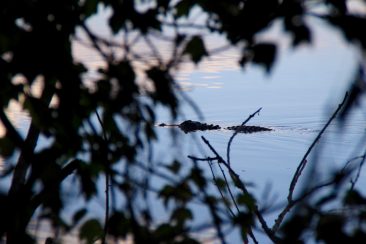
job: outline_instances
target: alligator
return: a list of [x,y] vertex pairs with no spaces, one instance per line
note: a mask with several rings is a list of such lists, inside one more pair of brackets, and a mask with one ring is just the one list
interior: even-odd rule
[[218,125],[204,123],[196,121],[188,120],[185,121],[179,124],[173,124],[169,125],[164,123],[159,124],[158,126],[163,127],[177,127],[179,128],[186,133],[197,131],[214,130],[224,129],[231,130],[241,133],[250,133],[266,131],[272,131],[272,129],[264,127],[258,126],[250,126],[244,125],[232,126],[224,128],[222,128]]

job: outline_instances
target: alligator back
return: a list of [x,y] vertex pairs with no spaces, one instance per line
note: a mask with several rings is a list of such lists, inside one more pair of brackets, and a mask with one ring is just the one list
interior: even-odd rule
[[[218,130],[222,128],[219,125],[209,124],[196,121],[188,120],[185,121],[177,125],[168,125],[164,123],[159,124],[159,126],[165,127],[165,126],[169,127],[173,126],[178,127],[183,131],[186,133],[197,131],[214,130]],[[232,126],[224,128],[222,129],[233,130],[236,132],[243,133],[251,133],[267,131],[272,131],[272,129],[264,127],[258,126],[254,126],[241,125],[237,126]]]
[[272,131],[272,129],[264,127],[258,126],[251,126],[241,125],[239,126],[234,126],[228,127],[225,129],[231,130],[235,130],[236,132],[245,133],[250,133],[266,131]]

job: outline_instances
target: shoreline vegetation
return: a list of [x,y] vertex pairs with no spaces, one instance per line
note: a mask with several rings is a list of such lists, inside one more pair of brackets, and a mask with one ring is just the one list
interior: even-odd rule
[[[324,144],[329,143],[325,135],[331,123],[345,124],[354,109],[364,109],[366,74],[366,2],[350,0],[246,0],[212,1],[171,0],[121,1],[113,0],[29,1],[13,0],[0,2],[0,119],[3,134],[0,138],[0,155],[6,162],[0,176],[0,237],[6,244],[35,243],[37,239],[27,231],[34,220],[46,221],[52,231],[45,241],[48,244],[77,229],[79,242],[106,244],[128,239],[136,243],[200,243],[199,238],[192,233],[214,230],[214,239],[224,244],[234,235],[244,243],[259,243],[263,238],[272,243],[366,243],[365,217],[366,197],[364,189],[358,184],[364,176],[366,130],[360,133],[360,142],[351,145],[352,155],[343,162],[328,161],[328,169],[320,171]],[[241,132],[267,132],[273,129],[246,124],[262,110],[256,110],[239,126],[225,127],[233,133],[223,148],[217,149],[210,137],[201,136],[200,143],[188,145],[196,150],[185,157],[176,156],[173,147],[166,147],[161,158],[154,157],[155,145],[160,142],[156,126],[157,114],[162,108],[168,115],[164,121],[172,121],[172,125],[182,119],[182,107],[188,105],[199,121],[187,120],[176,126],[186,132],[220,129],[220,125],[201,123],[205,115],[179,84],[177,78],[183,64],[188,63],[197,66],[212,56],[234,48],[237,52],[237,65],[245,72],[249,66],[259,67],[263,74],[270,77],[284,50],[299,50],[304,46],[314,46],[318,23],[337,32],[337,36],[359,52],[359,59],[354,64],[357,71],[349,83],[348,92],[308,147],[293,172],[284,201],[273,224],[267,221],[277,206],[256,197],[256,189],[251,187],[244,174],[239,174],[234,167],[233,142]],[[7,112],[14,101],[30,117],[29,127],[25,134]],[[87,61],[75,57],[75,48],[79,45],[91,51],[91,59],[99,60],[92,68]],[[307,73],[317,81],[322,81],[322,76],[315,77],[319,68],[302,62],[301,68],[315,67]],[[211,35],[221,36],[223,42],[214,47],[207,45]],[[91,207],[96,201],[102,217],[96,217]],[[297,107],[296,98],[283,104],[283,111],[288,106]],[[288,77],[297,79],[298,72],[289,70]],[[276,89],[284,96],[289,96],[291,91]],[[100,23],[92,22],[102,14],[105,19]],[[314,94],[310,93],[306,96],[311,103]],[[255,99],[261,90],[249,95]],[[230,92],[245,96],[233,88]],[[63,215],[67,209],[72,209],[68,216]],[[162,157],[170,154],[168,163]],[[236,106],[250,106],[245,102]],[[272,36],[274,30],[280,34]],[[33,88],[40,84],[38,91]],[[41,140],[48,142],[40,145]]]

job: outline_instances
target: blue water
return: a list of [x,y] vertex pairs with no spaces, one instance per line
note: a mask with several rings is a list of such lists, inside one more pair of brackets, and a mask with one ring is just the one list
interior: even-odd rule
[[[326,37],[328,41],[322,40],[314,48],[304,47],[297,51],[282,53],[272,73],[268,76],[260,68],[253,66],[244,69],[227,69],[218,66],[219,72],[214,72],[206,67],[188,73],[180,74],[182,78],[181,84],[189,96],[199,107],[206,122],[226,126],[239,124],[260,107],[263,107],[259,116],[255,116],[248,124],[268,126],[274,131],[251,134],[238,134],[231,147],[231,167],[247,182],[252,183],[251,192],[259,199],[267,195],[274,206],[281,206],[285,201],[293,174],[308,148],[335,109],[342,100],[348,87],[353,79],[357,64],[357,53],[338,39],[337,33],[329,32]],[[308,168],[316,169],[320,179],[327,179],[335,169],[340,169],[350,158],[360,155],[364,150],[364,140],[366,115],[364,111],[366,103],[365,99],[360,102],[360,106],[353,110],[349,120],[341,127],[339,121],[334,120],[308,159]],[[205,136],[220,154],[225,158],[228,141],[232,134],[228,131],[197,132],[190,136],[193,141],[200,141],[200,135]],[[203,150],[188,146],[180,151],[183,155],[193,153],[204,156],[214,156],[202,142]],[[187,102],[182,109],[184,116],[179,120],[200,118]],[[309,182],[305,170],[298,187]],[[366,183],[365,175],[366,171],[362,170],[359,182],[360,186]],[[170,116],[162,112],[158,122],[166,122]],[[182,133],[183,141],[189,145],[194,144],[188,140],[189,136]],[[231,234],[231,243],[238,243],[238,236]],[[269,214],[267,220],[271,226],[275,214]],[[259,234],[260,243],[267,243],[266,238]],[[162,143],[162,151],[166,152],[166,144]],[[157,128],[164,134],[165,128]],[[162,134],[163,142],[167,138]],[[270,188],[270,195],[266,194]]]
[[[243,69],[236,66],[237,50],[232,50],[209,59],[197,67],[183,67],[176,75],[178,82],[186,93],[203,112],[199,115],[188,103],[182,100],[180,114],[177,123],[186,119],[200,120],[202,114],[205,121],[223,126],[238,125],[257,109],[262,108],[260,114],[254,117],[248,124],[270,127],[274,131],[251,134],[238,134],[231,145],[231,166],[246,182],[250,183],[250,191],[260,200],[270,187],[270,197],[273,197],[275,205],[284,203],[290,181],[297,166],[306,151],[331,114],[342,100],[346,89],[352,81],[358,59],[357,52],[343,42],[338,33],[327,31],[323,33],[315,33],[315,45],[311,47],[305,46],[295,51],[286,48],[286,40],[280,39],[282,47],[276,64],[269,76],[258,66],[249,66]],[[313,153],[308,159],[310,164],[315,164],[321,175],[327,176],[332,170],[343,165],[346,161],[360,153],[359,145],[365,130],[365,100],[362,100],[358,109],[353,110],[350,120],[340,128],[336,120],[328,129],[324,137],[319,143],[321,150],[317,159]],[[167,162],[176,157],[188,164],[187,155],[206,156],[214,156],[201,141],[200,136],[204,135],[225,159],[227,144],[232,132],[224,130],[185,134],[177,130],[175,139],[171,139],[171,129],[157,127],[159,140],[154,146],[154,162]],[[25,132],[29,123],[29,119],[26,113],[13,109],[12,114],[20,129]],[[101,178],[101,197],[89,206],[95,215],[103,216],[103,183]],[[168,112],[158,106],[158,122],[170,123],[171,119]],[[208,220],[208,213],[197,206],[195,212],[201,221]],[[157,204],[153,208],[156,215],[165,218],[164,210]],[[84,50],[80,50],[80,59],[90,59],[91,54]],[[79,202],[66,209],[66,214],[74,211],[76,207],[85,203]],[[234,232],[230,235],[231,244],[238,241],[238,233]],[[362,170],[359,185],[366,184],[365,170]],[[99,61],[95,58],[91,60],[91,66],[97,66]],[[268,242],[263,236],[259,235],[260,243]],[[269,223],[273,220],[274,214],[267,215]],[[154,184],[158,186],[163,183],[158,179]],[[70,189],[70,195],[78,195]],[[207,164],[204,168],[210,174]]]

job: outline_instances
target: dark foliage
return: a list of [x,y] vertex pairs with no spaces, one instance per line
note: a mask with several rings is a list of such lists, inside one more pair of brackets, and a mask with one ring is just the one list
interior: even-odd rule
[[[246,185],[229,165],[230,145],[228,149],[228,163],[204,140],[215,157],[203,159],[192,157],[183,164],[190,166],[184,171],[182,162],[176,160],[169,164],[157,164],[148,159],[141,160],[142,153],[151,150],[151,145],[157,138],[154,127],[156,107],[161,105],[170,110],[173,119],[178,116],[180,100],[186,98],[175,82],[174,71],[187,59],[197,65],[212,53],[205,43],[206,33],[217,33],[225,37],[229,46],[241,47],[240,65],[259,64],[269,75],[278,55],[276,42],[262,42],[258,37],[276,22],[281,23],[285,35],[292,39],[293,48],[312,42],[312,18],[322,21],[343,34],[345,39],[362,51],[366,49],[365,15],[350,12],[347,7],[350,1],[340,0],[301,1],[297,0],[230,0],[226,1],[158,0],[131,1],[109,0],[1,0],[0,6],[0,120],[6,131],[0,142],[0,152],[6,163],[3,172],[0,199],[0,239],[7,243],[34,243],[36,236],[29,230],[32,222],[45,221],[56,231],[53,237],[46,239],[48,243],[73,230],[78,230],[80,240],[92,243],[97,240],[106,243],[116,238],[131,238],[137,243],[197,243],[201,240],[194,233],[214,228],[216,238],[225,244],[225,227],[240,229],[244,243],[256,240],[253,230],[260,229],[275,243],[304,243],[309,232],[318,241],[329,243],[365,243],[366,198],[355,186],[366,155],[359,156],[359,167],[350,172],[337,172],[331,181],[324,185],[331,193],[319,192],[317,187],[306,189],[298,199],[289,194],[288,205],[272,229],[266,222],[256,200],[249,192]],[[364,64],[360,62],[360,68],[340,117],[346,119],[349,111],[365,92]],[[28,132],[24,137],[6,112],[12,102],[19,103],[32,119]],[[105,180],[105,220],[91,217],[87,204],[102,194],[97,183]],[[104,61],[97,72],[77,58],[75,44],[88,48]],[[109,10],[108,27],[115,38],[106,38],[88,21],[104,9]],[[201,226],[190,226],[196,217],[191,205],[200,203],[209,213],[211,220]],[[222,178],[212,173],[217,192],[209,190],[212,180],[205,175],[198,161],[206,161],[211,169],[214,162],[223,173]],[[154,219],[149,198],[152,193],[170,217],[164,222]],[[70,206],[70,192],[78,192],[74,197],[85,204],[74,212],[72,219],[66,219],[62,211]],[[327,203],[341,201],[346,210],[339,212],[328,212]],[[190,22],[190,14],[197,9],[207,17],[201,23]],[[350,190],[344,192],[346,179],[355,172],[357,176]],[[156,176],[166,182],[157,189],[151,183]],[[38,138],[47,139],[48,143],[42,148],[37,147]],[[140,50],[136,43],[143,39],[147,50]],[[162,40],[170,42],[161,50],[156,43]],[[173,34],[167,37],[164,28]],[[318,13],[314,4],[322,7]],[[147,87],[140,85],[141,78]],[[306,157],[300,166],[305,167]],[[168,56],[163,53],[169,47]],[[36,86],[40,94],[33,92]],[[231,192],[234,186],[239,192]],[[116,194],[120,200],[116,203]]]

